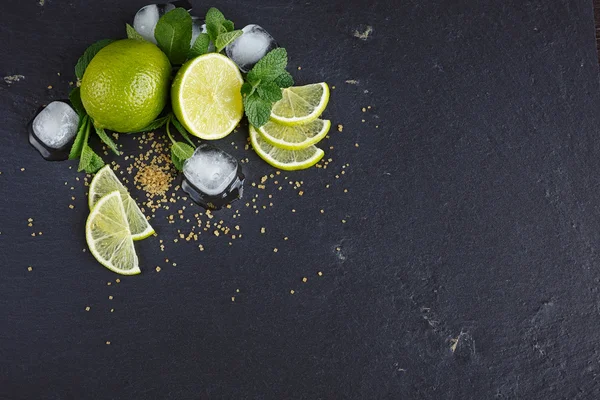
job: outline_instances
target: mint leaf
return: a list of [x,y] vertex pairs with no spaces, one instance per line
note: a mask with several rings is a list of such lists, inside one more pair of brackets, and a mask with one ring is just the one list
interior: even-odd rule
[[179,65],[185,61],[190,47],[190,43],[192,35],[192,20],[190,15],[184,8],[176,8],[162,16],[159,20],[156,26],[154,35],[159,47],[168,57],[172,64]]
[[266,82],[259,85],[256,89],[257,94],[264,100],[274,103],[282,99],[282,91],[280,87],[274,82]]
[[247,80],[251,83],[255,85],[260,82],[268,82],[273,81],[282,74],[284,73],[288,62],[287,51],[283,48],[276,48],[268,53],[260,60],[258,62],[247,75]]
[[222,33],[217,37],[215,44],[216,50],[217,52],[221,52],[226,46],[233,42],[243,34],[244,33],[240,30],[234,30],[234,31]]
[[175,127],[181,135],[191,146],[195,147],[195,145],[191,139],[187,131],[176,118],[172,118],[170,122],[172,122]]
[[74,87],[69,94],[69,98],[71,105],[75,111],[76,111],[80,118],[83,118],[84,115],[86,115],[86,111],[82,103],[80,95],[80,88],[78,87]]
[[88,131],[89,116],[85,115],[80,118],[78,130],[76,137],[70,151],[68,158],[70,160],[78,159],[81,155],[83,147],[86,142],[87,129]]
[[88,168],[95,153],[93,151],[87,144],[87,136],[86,138],[86,142],[82,148],[79,165],[78,168],[78,172],[84,171]]
[[188,60],[204,54],[208,53],[208,49],[210,44],[210,38],[208,34],[204,33],[200,33],[196,40],[190,49],[188,53]]
[[114,41],[111,39],[105,39],[94,43],[86,49],[84,53],[79,59],[75,67],[75,73],[77,78],[81,80],[87,67],[95,55],[104,47]]
[[182,171],[184,162],[193,155],[195,149],[186,143],[182,142],[174,142],[171,148],[171,158],[174,165],[179,171]]
[[272,107],[272,103],[262,99],[261,99],[256,92],[255,94],[248,96],[244,97],[243,101],[246,115],[251,125],[257,128],[261,127],[268,122],[270,115]]
[[290,87],[294,85],[294,80],[290,73],[286,71],[285,71],[274,80],[274,83],[281,88],[286,88]]
[[142,35],[139,34],[130,24],[126,23],[126,27],[127,37],[130,39],[141,40],[145,40]]
[[96,172],[104,166],[105,164],[102,158],[95,153],[94,154],[93,152],[92,157],[85,170],[85,172],[91,174]]
[[171,116],[172,115],[167,115],[167,116],[159,118],[151,122],[150,124],[143,128],[137,131],[131,132],[127,132],[130,133],[151,132],[165,125]]
[[246,96],[251,95],[254,91],[255,90],[253,86],[250,83],[246,82],[242,84],[241,91],[242,96]]
[[94,126],[97,134],[102,141],[104,143],[117,155],[121,154],[116,144],[108,135],[103,128],[98,127]]
[[221,32],[220,30],[226,20],[223,14],[216,8],[212,7],[208,11],[205,18],[205,22],[207,30],[210,40],[214,43]]
[[234,23],[230,20],[226,20],[224,22],[223,20],[222,26],[228,31],[226,32],[230,32],[234,30]]

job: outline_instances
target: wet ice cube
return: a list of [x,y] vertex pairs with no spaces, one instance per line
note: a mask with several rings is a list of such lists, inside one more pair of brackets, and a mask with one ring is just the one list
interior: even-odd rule
[[133,27],[144,39],[153,43],[157,44],[156,40],[154,36],[154,31],[157,23],[160,18],[161,17],[168,12],[176,8],[172,3],[164,3],[162,4],[152,4],[142,7],[136,14],[134,18]]
[[203,144],[197,148],[192,156],[184,162],[183,173],[184,177],[182,185],[183,190],[191,196],[194,201],[207,208],[218,209],[241,196],[244,177],[241,171],[241,166],[235,158],[227,153],[211,145]]
[[48,147],[55,149],[61,148],[71,141],[76,136],[79,119],[79,115],[72,109],[70,105],[60,101],[53,101],[36,116],[33,122],[33,131],[36,136],[42,143]]
[[68,153],[68,147],[76,135],[79,122],[79,116],[67,103],[60,101],[54,101],[49,104],[38,113],[29,126],[30,132],[29,139],[31,144],[41,153],[44,158],[53,160],[66,159],[65,151]]
[[263,28],[254,24],[245,26],[242,30],[243,34],[238,39],[226,47],[226,55],[236,63],[242,72],[246,73],[264,56],[270,51],[279,46],[271,35]]

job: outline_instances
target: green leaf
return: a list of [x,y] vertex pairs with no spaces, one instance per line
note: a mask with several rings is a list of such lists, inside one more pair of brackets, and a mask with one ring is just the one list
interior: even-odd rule
[[223,14],[216,8],[212,7],[208,11],[205,18],[205,22],[207,30],[210,40],[214,43],[219,35],[221,27],[226,20]]
[[247,76],[248,81],[255,84],[258,82],[269,82],[273,81],[282,74],[284,73],[288,62],[287,51],[283,48],[276,48],[264,56],[252,69]]
[[108,135],[103,128],[98,127],[94,126],[97,134],[104,144],[105,143],[116,155],[120,155],[121,153],[118,149],[117,145],[116,144]]
[[182,142],[174,142],[171,148],[171,155],[172,161],[174,165],[178,170],[183,171],[183,164],[186,160],[192,156],[194,152],[194,148],[186,143]]
[[171,121],[177,130],[181,135],[191,146],[195,147],[195,145],[191,139],[187,131],[176,118],[172,118]]
[[100,50],[113,41],[112,39],[105,39],[94,43],[86,49],[84,53],[79,59],[75,67],[75,73],[77,78],[81,80],[87,67],[93,58]]
[[294,85],[294,80],[292,76],[289,72],[285,71],[274,80],[275,85],[276,84],[281,88],[286,88],[290,87]]
[[86,142],[83,147],[81,153],[80,160],[78,168],[78,172],[80,172],[86,170],[91,162],[94,154],[95,154],[91,148],[87,145],[87,139]]
[[250,83],[246,82],[242,85],[241,90],[241,92],[242,96],[246,96],[250,95],[254,92],[254,88]]
[[172,64],[179,65],[183,63],[186,59],[190,48],[190,43],[192,35],[192,19],[189,13],[184,8],[176,8],[162,16],[159,20],[156,26],[154,35],[159,47],[168,57]]
[[217,52],[221,52],[226,46],[233,42],[243,34],[244,33],[240,30],[234,30],[234,31],[222,33],[217,37],[215,44],[216,50]]
[[68,157],[69,160],[73,160],[78,158],[81,156],[82,150],[85,144],[87,139],[86,137],[88,132],[89,116],[85,115],[79,119],[80,120],[77,134],[73,144],[71,148],[70,153]]
[[234,23],[230,20],[227,20],[223,21],[222,25],[227,31],[228,32],[234,31]]
[[105,165],[105,164],[102,158],[95,153],[93,153],[90,161],[86,169],[85,168],[85,172],[90,174],[95,173]]
[[142,40],[142,41],[145,40],[142,35],[139,34],[130,24],[126,23],[126,28],[127,36],[129,39]]
[[145,132],[150,132],[155,130],[161,127],[166,124],[171,117],[170,113],[169,115],[159,118],[151,122],[150,124],[143,128],[137,131],[132,132],[128,132],[129,134]]
[[264,100],[274,103],[282,99],[282,91],[280,87],[274,82],[266,82],[259,85],[256,89],[257,94]]
[[80,87],[76,87],[71,90],[71,91],[69,95],[69,99],[72,106],[75,111],[76,111],[80,118],[83,118],[84,115],[86,115],[86,111],[82,103],[80,95]]
[[188,60],[204,54],[208,53],[209,43],[210,45],[210,39],[208,34],[204,33],[200,33],[196,40],[190,49],[188,55]]
[[256,94],[244,97],[244,106],[246,115],[251,125],[257,128],[261,127],[268,122],[270,115],[272,107],[272,103],[262,99]]

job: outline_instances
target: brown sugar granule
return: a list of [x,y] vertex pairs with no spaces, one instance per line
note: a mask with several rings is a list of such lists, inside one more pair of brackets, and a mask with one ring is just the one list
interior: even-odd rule
[[136,183],[140,184],[143,190],[152,195],[164,195],[169,189],[173,179],[172,175],[159,166],[151,164],[151,165],[144,166],[139,170],[134,179]]

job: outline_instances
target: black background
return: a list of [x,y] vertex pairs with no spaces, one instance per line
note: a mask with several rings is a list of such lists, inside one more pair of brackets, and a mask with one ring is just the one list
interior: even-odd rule
[[[594,399],[599,393],[600,167],[598,72],[591,1],[281,1],[197,3],[200,16],[213,4],[240,26],[255,22],[266,28],[290,53],[290,69],[299,85],[324,80],[335,87],[325,116],[345,128],[321,144],[332,161],[327,168],[281,174],[303,182],[303,197],[286,182],[281,192],[272,183],[262,192],[249,184],[274,171],[250,151],[244,151],[246,128],[219,143],[239,158],[248,157],[246,199],[234,204],[244,216],[233,221],[231,209],[215,215],[229,225],[240,224],[243,237],[229,246],[225,238],[203,234],[204,253],[194,244],[172,242],[180,225],[167,223],[164,213],[152,220],[159,236],[137,244],[143,274],[115,283],[116,275],[98,265],[86,251],[83,227],[88,210],[75,162],[47,163],[27,143],[25,126],[40,105],[67,96],[75,62],[89,44],[99,39],[124,37],[124,22],[130,20],[143,1],[45,1],[44,6],[32,0],[4,3],[0,17],[0,74],[26,76],[12,85],[0,81],[0,399],[202,399],[209,398],[336,399]],[[256,215],[244,205],[253,195],[274,194],[274,206]],[[128,155],[138,150],[130,136],[119,139]],[[369,26],[374,30],[365,41],[353,35]],[[168,250],[160,253],[158,239],[164,239]]]

